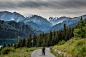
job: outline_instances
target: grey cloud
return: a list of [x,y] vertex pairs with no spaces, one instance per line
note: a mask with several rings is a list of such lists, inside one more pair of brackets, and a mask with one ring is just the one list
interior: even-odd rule
[[26,1],[22,0],[24,1],[18,0],[13,0],[15,1],[11,0],[0,0],[0,10],[6,10],[6,9],[10,11],[16,11],[24,15],[33,14],[35,14],[43,16],[48,18],[50,16],[60,16],[64,15],[69,16],[76,16],[84,14],[86,14],[86,0],[52,0],[54,1],[50,0],[45,0],[47,1],[39,0],[33,0],[35,1],[29,0],[24,0]]
[[0,2],[0,8],[14,8],[12,9],[17,8],[41,8],[39,9],[43,8],[41,9],[45,8],[49,8],[60,9],[73,8],[86,7],[86,1],[80,1],[74,0],[68,1],[70,0],[67,0],[63,1],[26,1],[12,2],[13,1],[9,2],[11,1],[7,2]]

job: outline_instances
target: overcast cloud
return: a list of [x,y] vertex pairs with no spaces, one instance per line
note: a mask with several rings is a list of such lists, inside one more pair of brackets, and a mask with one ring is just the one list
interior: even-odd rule
[[25,16],[27,16],[31,14],[34,14],[42,16],[46,18],[53,17],[67,16],[70,17],[78,16],[86,14],[86,0],[0,0],[0,11],[7,11],[14,12],[15,11]]

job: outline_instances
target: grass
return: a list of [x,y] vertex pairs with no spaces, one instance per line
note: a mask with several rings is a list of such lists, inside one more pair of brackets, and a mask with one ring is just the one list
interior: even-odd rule
[[65,57],[62,55],[60,55],[52,49],[52,46],[50,49],[50,52],[56,56],[57,57]]
[[[11,51],[7,54],[3,54],[1,53],[0,57],[30,57],[32,51],[37,50],[35,49],[40,49],[42,47],[39,47],[35,48],[37,47],[32,48],[28,48],[24,47],[22,48],[18,48],[14,50],[16,51]],[[15,49],[13,47],[10,48]],[[1,52],[2,52],[2,51],[1,50]]]
[[[86,38],[83,39],[79,38],[73,38],[69,40],[62,45],[56,45],[51,48],[53,48],[59,50],[68,54],[70,54],[74,57],[78,56],[81,57],[85,57],[86,55]],[[53,54],[55,54],[54,52]],[[56,57],[58,57],[57,55]]]

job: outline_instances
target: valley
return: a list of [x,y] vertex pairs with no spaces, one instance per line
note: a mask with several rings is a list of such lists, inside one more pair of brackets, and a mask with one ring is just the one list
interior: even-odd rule
[[[52,56],[51,57],[55,55],[56,56],[57,57],[62,57],[66,56],[69,57],[73,56],[74,57],[78,56],[83,57],[81,56],[85,57],[86,55],[86,49],[85,51],[86,47],[85,49],[86,44],[85,39],[86,41],[86,21],[83,17],[82,15],[79,20],[80,21],[78,21],[75,23],[71,23],[71,20],[68,19],[66,22],[66,20],[62,21],[66,23],[64,23],[62,28],[62,26],[61,27],[61,29],[60,29],[56,31],[54,31],[56,30],[45,33],[43,32],[38,35],[35,33],[33,33],[33,35],[28,33],[30,32],[29,30],[30,30],[30,28],[32,33],[34,31],[26,24],[25,24],[21,22],[10,21],[6,21],[6,22],[2,20],[0,21],[0,25],[4,25],[0,27],[0,28],[3,34],[5,32],[3,31],[8,32],[12,32],[10,31],[15,30],[14,33],[17,37],[17,35],[24,36],[22,33],[22,35],[20,34],[15,34],[16,31],[21,32],[27,35],[29,34],[29,36],[28,38],[19,39],[17,43],[13,43],[9,44],[11,43],[6,44],[8,43],[3,43],[2,47],[0,49],[0,54],[1,54],[0,56],[6,56],[7,53],[8,56],[12,56],[9,54],[14,54],[12,55],[13,57],[16,53],[16,52],[20,51],[18,52],[21,53],[23,52],[23,55],[17,55],[18,56],[27,56],[25,57],[29,56],[36,57],[34,56],[38,57],[42,53],[40,52],[42,48],[42,47],[46,47],[46,53],[45,57],[46,57],[47,54],[48,57]],[[12,37],[13,33],[12,35],[8,34],[7,36]],[[76,20],[77,20],[79,19],[76,19],[72,20],[72,22]],[[27,51],[25,51],[21,48],[23,48]],[[58,23],[57,25],[59,25],[58,27],[60,27],[60,26]],[[28,51],[29,49],[29,53],[27,53]],[[62,22],[61,24],[60,22],[61,26],[62,25]],[[53,53],[51,54],[50,51]],[[50,50],[49,52],[49,47],[50,49]],[[37,52],[37,53],[35,52],[36,50]],[[28,29],[29,29],[28,31],[27,29]],[[32,41],[33,39],[33,43]],[[69,25],[66,25],[67,24]],[[34,48],[36,49],[33,49]],[[25,55],[24,53],[25,52]],[[54,54],[54,55],[53,55],[52,54]]]
[[[72,17],[67,17],[63,16],[58,18],[58,17],[53,18],[55,17],[50,17],[48,21],[47,19],[37,15],[33,15],[30,17],[25,17],[22,15],[16,12],[11,13],[11,12],[6,11],[2,11],[1,13],[0,11],[0,21],[1,19],[0,24],[0,32],[1,30],[0,36],[1,34],[0,39],[12,39],[25,38],[23,37],[27,38],[30,34],[33,36],[34,36],[34,32],[37,36],[41,33],[42,35],[43,31],[45,33],[49,33],[51,30],[53,33],[54,29],[56,31],[62,29],[63,29],[63,26],[65,23],[67,28],[70,27],[72,28],[73,27],[79,22],[80,18],[80,16],[78,17],[70,18]],[[82,15],[83,20],[85,20],[86,19],[86,15]],[[13,35],[10,35],[11,34]]]

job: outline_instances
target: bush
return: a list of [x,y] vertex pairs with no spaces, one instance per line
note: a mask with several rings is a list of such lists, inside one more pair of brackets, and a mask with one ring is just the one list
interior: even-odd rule
[[76,55],[86,56],[86,46],[84,44],[83,46],[77,47],[76,46],[75,51]]
[[10,47],[6,47],[1,50],[1,54],[8,54],[10,52],[14,52],[16,50],[14,48]]
[[63,40],[59,42],[58,45],[62,45],[66,42]]
[[85,40],[80,40],[76,42],[76,46],[80,46],[85,44]]
[[34,51],[34,49],[30,49],[30,51]]

